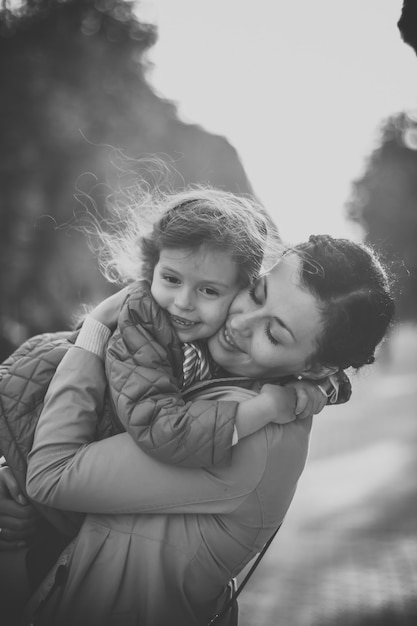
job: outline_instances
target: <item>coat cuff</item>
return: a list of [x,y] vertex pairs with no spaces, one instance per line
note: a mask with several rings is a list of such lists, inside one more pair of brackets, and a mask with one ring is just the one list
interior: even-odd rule
[[108,341],[111,335],[111,332],[109,328],[98,321],[91,317],[87,316],[84,321],[75,343],[76,346],[93,353],[103,359],[104,359],[105,349]]

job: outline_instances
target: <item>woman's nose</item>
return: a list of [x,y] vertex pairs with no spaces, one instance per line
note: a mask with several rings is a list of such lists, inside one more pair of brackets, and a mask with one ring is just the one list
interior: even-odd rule
[[232,330],[244,336],[249,336],[253,333],[254,326],[256,323],[256,314],[252,313],[237,313],[230,318],[230,326]]

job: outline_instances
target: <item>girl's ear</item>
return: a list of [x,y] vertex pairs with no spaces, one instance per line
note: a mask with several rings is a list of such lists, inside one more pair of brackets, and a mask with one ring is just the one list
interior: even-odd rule
[[307,368],[302,372],[300,373],[300,377],[312,380],[319,380],[328,377],[337,372],[339,368],[335,367],[329,367],[318,364]]

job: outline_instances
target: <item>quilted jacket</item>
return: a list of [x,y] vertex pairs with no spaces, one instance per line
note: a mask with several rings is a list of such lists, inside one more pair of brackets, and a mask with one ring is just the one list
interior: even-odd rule
[[[46,391],[59,363],[69,347],[73,345],[78,332],[65,331],[38,335],[27,340],[5,361],[0,366],[0,454],[4,456],[16,479],[22,492],[26,493],[27,456],[32,446],[36,426],[41,412]],[[76,536],[84,516],[60,511],[34,503],[42,515],[58,530],[65,535],[71,537]],[[97,429],[97,440],[122,431],[113,418],[110,403],[106,401],[106,407]]]
[[[141,281],[132,285],[130,296],[120,315],[119,326],[110,342],[106,357],[106,367],[111,395],[107,397],[104,412],[98,424],[96,438],[102,439],[124,430],[118,417],[123,417],[123,424],[137,443],[147,452],[166,462],[188,465],[210,465],[229,460],[237,402],[207,402],[185,403],[181,395],[178,382],[182,374],[182,356],[181,345],[165,314],[152,298],[147,283]],[[26,492],[27,456],[32,446],[35,429],[41,412],[46,391],[60,361],[77,336],[77,331],[42,334],[29,339],[0,366],[0,451],[11,468],[24,494]],[[42,514],[59,530],[69,536],[75,535],[79,527],[78,517],[40,506]]]

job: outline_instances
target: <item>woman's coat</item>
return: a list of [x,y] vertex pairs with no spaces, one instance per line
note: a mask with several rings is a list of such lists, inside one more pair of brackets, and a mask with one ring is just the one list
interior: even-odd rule
[[[37,429],[33,449],[30,455],[27,488],[33,498],[54,507],[89,513],[78,537],[70,564],[68,580],[58,607],[51,617],[47,610],[39,624],[59,624],[63,626],[172,626],[204,626],[216,608],[216,603],[229,579],[236,576],[260,549],[282,521],[290,504],[307,457],[311,420],[296,421],[285,425],[273,424],[242,440],[233,448],[231,464],[204,469],[192,469],[164,464],[140,451],[128,434],[121,434],[93,444],[97,418],[102,409],[106,382],[103,365],[98,357],[75,346],[64,357],[51,384]],[[217,397],[243,399],[245,390],[215,390]]]

